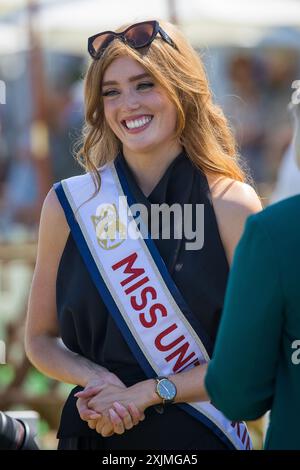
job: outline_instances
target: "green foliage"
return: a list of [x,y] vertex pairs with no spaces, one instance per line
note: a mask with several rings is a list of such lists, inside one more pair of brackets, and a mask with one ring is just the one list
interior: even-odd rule
[[65,399],[67,398],[67,397],[74,387],[74,385],[73,384],[69,384],[61,382],[60,381],[58,388],[58,392],[61,397]]
[[6,364],[4,365],[0,365],[0,390],[3,389],[9,385],[13,380],[15,376],[15,371],[12,365]]
[[48,392],[50,383],[50,379],[33,368],[31,368],[28,373],[26,379],[24,383],[24,392],[29,394],[32,395],[40,395],[44,394]]
[[42,437],[44,435],[49,432],[50,428],[49,425],[46,420],[40,419],[38,423],[38,428],[37,433],[38,431],[38,436]]

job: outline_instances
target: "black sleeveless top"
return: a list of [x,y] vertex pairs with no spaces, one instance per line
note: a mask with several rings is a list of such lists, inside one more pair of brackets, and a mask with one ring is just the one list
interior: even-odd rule
[[[167,203],[170,207],[173,203],[186,204],[204,204],[204,244],[201,250],[186,250],[186,239],[155,239],[154,241],[173,279],[191,310],[199,321],[210,339],[214,343],[222,309],[229,268],[219,233],[207,180],[204,174],[194,166],[184,151],[173,160],[156,186],[147,198],[138,186],[133,175],[122,154],[118,156],[118,162],[122,167],[136,201],[146,205]],[[71,233],[67,240],[58,269],[57,282],[57,308],[61,337],[69,349],[108,369],[115,374],[128,386],[147,378],[136,361],[100,296],[77,249]],[[89,428],[80,418],[76,408],[73,389],[64,407],[58,437],[86,436],[104,440],[102,445],[108,448],[134,448],[149,449],[149,436],[153,442],[155,433],[160,442],[152,445],[157,449],[176,448],[176,439],[173,434],[174,426],[185,430],[178,438],[178,448],[200,449],[205,448],[223,448],[223,444],[210,430],[176,406],[168,407],[164,414],[158,415],[152,406],[146,410],[146,419],[133,429],[120,436],[104,438]],[[168,444],[166,435],[169,425],[172,429],[172,441]],[[188,447],[184,447],[182,439],[186,440]],[[197,439],[193,445],[192,439]],[[195,437],[188,438],[189,434]]]

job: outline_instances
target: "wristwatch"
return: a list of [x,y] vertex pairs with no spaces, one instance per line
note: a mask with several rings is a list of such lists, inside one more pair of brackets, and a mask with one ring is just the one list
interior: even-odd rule
[[158,376],[160,377],[155,378],[156,382],[156,392],[158,395],[162,400],[162,405],[170,404],[175,401],[174,400],[176,396],[177,392],[177,390],[175,384],[170,380],[166,377]]

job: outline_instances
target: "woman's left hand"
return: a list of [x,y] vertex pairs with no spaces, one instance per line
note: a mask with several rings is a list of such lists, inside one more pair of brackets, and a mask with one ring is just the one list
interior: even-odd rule
[[[115,433],[122,434],[125,430],[130,429],[140,421],[144,419],[144,412],[146,408],[156,403],[157,397],[155,393],[155,387],[152,379],[134,384],[136,385],[126,388],[121,388],[112,384],[105,384],[98,388],[98,392],[87,402],[89,409],[103,416],[109,416]],[[102,434],[111,435],[105,433],[109,431],[107,420],[99,418],[94,420],[88,420],[89,426]],[[88,391],[85,390],[74,395],[78,398],[87,398]]]
[[76,404],[81,419],[86,421],[96,419],[102,417],[94,411],[88,407],[88,401],[99,392],[104,384],[109,383],[121,387],[126,388],[125,384],[113,373],[107,373],[105,378],[101,377],[94,378],[87,383],[83,391],[79,392],[79,395],[75,394],[74,396],[78,398]]
[[87,421],[90,428],[95,430],[104,437],[108,437],[114,434],[123,434],[126,430],[130,430],[146,417],[142,414],[141,414],[137,408],[133,403],[129,405],[127,410],[122,404],[115,402],[113,408],[109,409],[109,419],[104,415],[98,419],[94,419]]

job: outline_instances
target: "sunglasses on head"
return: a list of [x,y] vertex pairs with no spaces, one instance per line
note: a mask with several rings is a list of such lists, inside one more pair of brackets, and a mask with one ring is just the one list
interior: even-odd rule
[[144,21],[146,22],[137,23],[120,32],[107,31],[96,34],[88,39],[88,51],[93,59],[99,59],[104,51],[113,40],[117,38],[121,40],[126,44],[135,49],[143,48],[149,46],[159,33],[163,40],[174,48],[177,49],[176,45],[166,32],[162,29],[157,21]]

